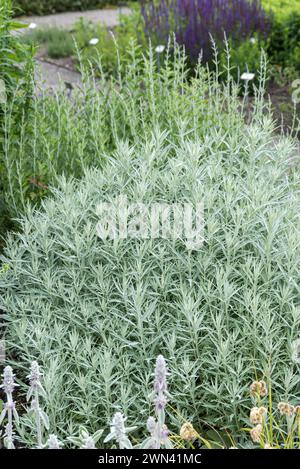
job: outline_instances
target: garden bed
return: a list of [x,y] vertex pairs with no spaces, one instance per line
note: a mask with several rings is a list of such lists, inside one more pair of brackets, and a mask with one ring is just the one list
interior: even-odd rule
[[[220,5],[227,8],[230,2],[209,2],[211,28],[227,27],[230,34],[224,43],[219,36],[199,61],[197,55],[198,39],[208,45],[209,31],[190,3],[180,16],[171,16],[181,2],[154,3],[141,12],[136,9],[112,30],[80,20],[72,31],[42,30],[31,25],[31,36],[11,34],[20,25],[11,19],[10,1],[0,11],[3,27],[0,31],[1,51],[0,154],[1,194],[6,206],[5,220],[15,219],[15,233],[6,233],[0,271],[0,305],[6,352],[0,403],[4,445],[8,448],[107,448],[182,449],[223,448],[299,448],[300,258],[299,206],[300,202],[299,121],[290,109],[298,94],[294,81],[297,72],[297,35],[290,34],[298,20],[296,14],[274,24],[258,3],[233,0],[230,4],[241,8],[220,17]],[[48,60],[65,69],[80,71],[81,86],[35,93],[34,53],[39,61]],[[283,127],[268,104],[268,90],[279,113],[287,112]],[[271,33],[284,24],[292,25],[277,43]],[[187,27],[192,18],[202,31],[200,40],[193,26]],[[168,36],[171,17],[178,37]],[[40,42],[40,50],[34,51],[33,43]],[[195,31],[188,41],[185,31]],[[260,50],[265,44],[268,56]],[[270,69],[272,81],[266,80]]]

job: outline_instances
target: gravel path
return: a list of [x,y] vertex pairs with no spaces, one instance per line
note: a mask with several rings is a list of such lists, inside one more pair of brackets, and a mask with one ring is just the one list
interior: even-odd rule
[[[119,23],[119,14],[130,14],[130,9],[126,7],[121,7],[114,9],[103,9],[87,11],[71,12],[42,16],[22,17],[18,19],[26,24],[35,23],[37,28],[56,27],[68,29],[72,29],[73,25],[81,18],[96,23],[101,23],[109,27],[114,27]],[[60,87],[64,82],[68,90],[80,85],[81,81],[80,74],[74,71],[70,70],[66,67],[43,60],[37,60],[37,69],[36,73],[37,93],[41,89],[54,91]],[[26,29],[22,30],[18,30],[18,33],[25,33]]]
[[45,27],[52,27],[54,26],[69,29],[82,17],[86,19],[95,23],[100,23],[104,24],[109,27],[117,26],[118,22],[120,13],[124,14],[128,14],[130,12],[129,8],[123,7],[113,9],[104,9],[94,10],[82,12],[71,12],[42,16],[21,17],[19,20],[27,24],[34,23],[38,26]]
[[63,84],[67,91],[71,91],[73,88],[81,85],[81,77],[79,73],[46,61],[37,60],[35,78],[36,76],[36,91],[38,95],[41,90],[46,90],[54,92],[58,90]]

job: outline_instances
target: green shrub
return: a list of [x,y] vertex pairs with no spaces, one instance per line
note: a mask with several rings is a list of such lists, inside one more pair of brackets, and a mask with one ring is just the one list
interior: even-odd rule
[[272,64],[291,70],[294,69],[296,73],[300,71],[299,49],[300,47],[300,5],[299,0],[264,0],[264,6],[268,7],[274,14],[273,24],[267,47],[266,46]]
[[37,48],[42,47],[46,49],[47,55],[51,58],[56,58],[69,57],[75,54],[75,45],[73,35],[67,30],[61,28],[53,27],[48,28],[38,28],[32,32],[24,34],[22,38],[22,42],[26,44],[32,44]]
[[262,3],[265,8],[267,8],[275,14],[278,19],[281,19],[286,17],[295,12],[299,11],[299,0],[262,0]]
[[300,72],[300,61],[297,52],[300,46],[300,10],[299,13],[295,12],[283,19],[279,19],[275,18],[267,47],[268,54],[272,63],[280,65],[284,67],[293,67]]
[[[272,376],[276,397],[293,398],[299,386],[299,366],[292,361],[292,343],[298,336],[300,320],[299,271],[300,266],[299,211],[299,172],[288,162],[294,143],[286,138],[275,142],[269,117],[262,110],[262,82],[251,124],[244,123],[234,84],[220,85],[218,79],[199,67],[196,79],[187,81],[184,60],[176,49],[174,64],[171,60],[158,72],[151,57],[138,66],[132,61],[109,86],[103,82],[92,84],[85,75],[83,91],[71,100],[59,96],[36,103],[37,131],[30,135],[22,151],[22,159],[12,152],[11,157],[20,181],[22,164],[53,182],[59,173],[84,175],[80,183],[59,177],[59,187],[50,191],[40,210],[29,209],[21,220],[22,234],[10,237],[3,262],[8,266],[0,279],[1,306],[5,311],[7,352],[18,359],[14,365],[20,376],[28,360],[37,359],[45,371],[46,408],[52,431],[71,434],[80,422],[92,432],[105,424],[120,406],[132,423],[146,419],[149,411],[149,360],[159,352],[170,358],[173,419],[175,425],[177,412],[200,428],[203,422],[237,431],[243,422],[243,409],[249,408],[248,385],[254,374]],[[101,240],[96,233],[96,204],[110,201],[120,194],[126,194],[129,201],[178,203],[203,201],[205,210],[205,243],[199,250],[189,251],[182,240],[162,239]],[[102,169],[83,169],[97,165]]]
[[51,30],[51,38],[47,45],[47,50],[49,57],[55,58],[68,57],[72,56],[74,54],[75,50],[74,40],[72,36],[68,34],[63,30],[57,28],[56,30]]
[[16,13],[28,14],[44,15],[61,12],[72,11],[82,11],[97,8],[102,8],[108,5],[114,6],[119,4],[121,0],[15,0],[14,2]]
[[[2,246],[2,237],[7,228],[11,226],[10,217],[10,212],[6,203],[6,194],[8,191],[8,176],[5,168],[4,155],[9,152],[6,139],[7,125],[10,129],[10,138],[16,142],[20,141],[21,135],[19,125],[22,121],[25,129],[29,111],[33,88],[33,71],[32,48],[25,45],[20,42],[17,36],[12,34],[12,31],[22,27],[18,22],[12,20],[12,12],[10,0],[5,0],[1,2],[0,11],[0,250]],[[6,118],[9,112],[9,119]]]

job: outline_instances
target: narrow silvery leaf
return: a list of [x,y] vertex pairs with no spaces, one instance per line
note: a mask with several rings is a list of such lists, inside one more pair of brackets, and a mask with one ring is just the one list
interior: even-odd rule
[[129,439],[125,436],[120,442],[120,448],[123,449],[132,449],[132,445]]
[[46,413],[41,409],[39,410],[39,414],[44,425],[47,430],[49,430],[49,419]]
[[0,418],[0,425],[1,425],[6,415],[7,409],[5,406],[4,407],[1,413]]
[[19,416],[17,411],[14,405],[13,410],[13,412],[14,418],[17,424],[19,423]]
[[114,432],[112,432],[108,434],[104,440],[104,443],[108,443],[106,442],[110,441],[116,437],[114,436],[116,436]]
[[97,431],[93,434],[93,439],[96,444],[98,441],[101,437],[103,433],[103,429],[101,429]]

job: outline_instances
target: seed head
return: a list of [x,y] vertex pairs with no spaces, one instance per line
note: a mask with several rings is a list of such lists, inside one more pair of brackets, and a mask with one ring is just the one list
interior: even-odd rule
[[298,406],[295,406],[294,411],[297,418],[300,418],[300,405],[296,405]]
[[250,389],[250,393],[252,396],[256,396],[265,397],[268,393],[267,386],[265,382],[266,381],[261,380],[259,381],[255,381],[251,384]]
[[262,423],[268,412],[266,408],[264,407],[253,407],[250,412],[250,423],[254,425],[259,424],[257,423]]
[[265,416],[266,416],[268,412],[267,408],[262,406],[262,407],[259,408],[259,412],[260,416],[264,417]]
[[253,407],[250,412],[250,423],[254,425],[260,423],[259,407]]
[[183,440],[188,441],[192,441],[196,439],[197,437],[197,433],[194,428],[192,424],[188,422],[187,422],[183,424],[180,430],[180,436]]
[[261,424],[258,424],[251,430],[250,435],[253,441],[253,442],[258,443],[260,442],[260,440],[263,428]]
[[285,415],[291,417],[295,411],[294,406],[293,406],[288,403],[284,402],[280,402],[278,405],[278,409],[281,415]]

